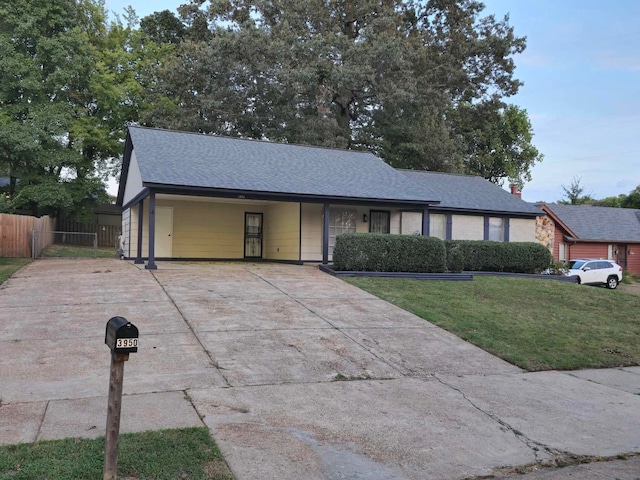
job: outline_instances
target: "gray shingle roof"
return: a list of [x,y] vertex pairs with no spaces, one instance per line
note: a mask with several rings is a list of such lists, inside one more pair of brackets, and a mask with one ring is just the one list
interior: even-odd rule
[[513,195],[502,188],[480,177],[474,176],[421,171],[401,170],[403,174],[421,187],[423,197],[435,198],[442,201],[432,209],[463,210],[533,215],[542,215],[541,211],[531,204]]
[[140,170],[143,183],[242,191],[305,195],[324,197],[345,197],[355,199],[371,199],[422,202],[435,199],[424,197],[420,188],[407,181],[406,177],[372,154],[352,151],[267,142],[201,134],[135,127],[129,127],[129,133]]
[[582,240],[596,240],[626,242],[640,242],[640,210],[608,207],[603,207],[576,205],[546,204],[546,207]]

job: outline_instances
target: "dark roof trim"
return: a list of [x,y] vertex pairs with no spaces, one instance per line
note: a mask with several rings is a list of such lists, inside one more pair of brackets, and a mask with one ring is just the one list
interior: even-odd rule
[[[423,201],[415,200],[382,199],[376,198],[364,198],[299,194],[292,194],[279,192],[275,192],[240,190],[185,186],[180,186],[145,182],[144,186],[152,190],[157,193],[227,198],[282,201],[313,203],[356,204],[368,205],[369,204],[387,205],[408,206],[420,206],[424,208],[430,205],[436,205],[440,201],[432,200],[427,200]],[[133,201],[127,203],[130,205]]]
[[138,203],[145,198],[149,196],[150,192],[149,188],[143,188],[138,194],[125,205],[121,206],[123,211]]
[[430,208],[430,213],[436,213],[440,212],[447,213],[456,213],[464,215],[478,215],[501,216],[507,216],[513,218],[535,218],[539,216],[544,216],[545,212],[541,211],[537,213],[506,211],[474,209],[468,209],[452,207],[445,207],[436,205],[432,208]]
[[125,191],[125,187],[127,182],[129,170],[131,154],[133,149],[133,145],[130,136],[129,130],[127,127],[127,131],[125,143],[125,149],[123,159],[123,164],[121,168],[121,175],[117,198],[116,205],[121,206],[125,208],[122,204],[124,196]]
[[595,243],[618,244],[640,244],[640,240],[639,242],[638,239],[632,240],[618,240],[596,239],[581,239],[576,237],[572,237],[567,235],[563,235],[564,240],[571,243]]

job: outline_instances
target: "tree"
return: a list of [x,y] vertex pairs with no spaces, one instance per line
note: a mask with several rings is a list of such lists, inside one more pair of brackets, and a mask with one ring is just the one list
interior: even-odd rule
[[[531,145],[531,129],[525,112],[505,105],[502,99],[516,93],[521,82],[513,78],[514,68],[512,56],[524,50],[525,40],[515,36],[507,18],[481,17],[482,3],[471,0],[433,0],[415,3],[390,0],[291,1],[223,0],[194,0],[178,9],[185,30],[174,57],[163,63],[156,71],[152,107],[140,119],[147,125],[244,136],[279,141],[374,151],[394,167],[480,173],[497,182],[507,177],[520,180],[529,178],[531,165],[542,158]],[[158,42],[172,41],[180,30],[167,15],[144,23],[149,37]],[[510,130],[505,136],[496,133],[503,125]]]
[[9,199],[2,207],[6,209],[27,209],[36,214],[67,214],[82,215],[88,205],[106,197],[102,183],[122,150],[126,96],[121,86],[121,72],[127,70],[121,62],[120,50],[113,50],[102,2],[98,0],[54,0],[46,2],[31,0],[17,0],[0,4],[0,46],[3,52],[0,73],[0,168],[8,174],[10,182],[5,192]]
[[573,177],[572,182],[569,186],[562,185],[562,189],[564,190],[566,196],[566,200],[560,200],[559,203],[564,204],[577,205],[592,204],[594,201],[593,197],[589,194],[585,195],[582,195],[585,189],[581,184],[581,178],[577,177]]
[[467,172],[479,175],[497,184],[501,184],[503,178],[508,178],[510,183],[518,184],[522,188],[525,180],[531,181],[530,170],[534,163],[542,161],[543,157],[532,144],[532,128],[525,110],[510,105],[496,113],[495,118],[474,122],[477,127],[470,131],[466,132],[468,150],[468,160],[466,166]]
[[640,185],[639,185],[626,196],[622,199],[620,206],[624,208],[629,208],[640,209]]

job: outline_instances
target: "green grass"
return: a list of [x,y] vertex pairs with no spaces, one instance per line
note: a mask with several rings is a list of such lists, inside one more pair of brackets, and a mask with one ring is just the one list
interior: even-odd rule
[[[129,478],[133,480],[168,480],[181,479],[232,480],[234,477],[205,427],[170,430],[121,435],[119,445],[118,470],[119,478]],[[102,478],[104,455],[104,437],[96,439],[70,439],[4,446],[0,447],[0,480],[82,480]]]
[[640,365],[640,296],[596,287],[590,287],[551,280],[476,276],[472,282],[458,282],[373,278],[349,278],[348,282],[417,315],[502,358],[529,371],[556,369],[575,369]]
[[0,285],[10,276],[29,263],[32,260],[29,258],[8,258],[2,257],[0,260]]
[[93,247],[87,246],[81,246],[57,244],[53,244],[44,248],[40,253],[40,257],[65,257],[82,258],[86,257],[93,258],[97,255],[97,258],[115,258],[116,252],[114,247],[99,247],[95,253]]

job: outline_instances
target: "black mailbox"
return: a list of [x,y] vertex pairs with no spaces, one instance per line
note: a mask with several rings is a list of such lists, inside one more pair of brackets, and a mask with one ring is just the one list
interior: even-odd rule
[[137,327],[123,317],[112,317],[106,324],[105,343],[114,353],[123,354],[133,353],[137,352],[139,334]]

